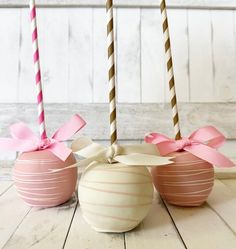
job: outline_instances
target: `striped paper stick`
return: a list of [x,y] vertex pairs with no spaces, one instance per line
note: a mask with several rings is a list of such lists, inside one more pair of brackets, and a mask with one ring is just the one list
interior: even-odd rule
[[167,13],[165,0],[161,0],[160,5],[161,12],[162,18],[162,23],[164,38],[165,47],[165,51],[167,63],[168,79],[169,83],[170,95],[171,99],[172,115],[174,127],[175,137],[176,141],[177,140],[181,139],[181,135],[180,128],[178,110],[176,94],[173,68],[172,57],[171,48],[169,31]]
[[31,28],[32,35],[33,55],[34,63],[35,75],[37,94],[38,114],[38,120],[39,124],[40,136],[42,140],[47,138],[46,132],[45,117],[44,112],[43,97],[41,79],[40,61],[39,58],[38,37],[37,28],[36,11],[35,0],[30,0],[30,8]]
[[107,18],[107,37],[108,57],[108,65],[109,85],[109,96],[110,116],[110,135],[111,145],[116,143],[117,141],[117,136],[116,115],[116,104],[115,83],[115,70],[114,49],[114,40],[113,19],[113,1],[111,0],[107,0],[106,2]]

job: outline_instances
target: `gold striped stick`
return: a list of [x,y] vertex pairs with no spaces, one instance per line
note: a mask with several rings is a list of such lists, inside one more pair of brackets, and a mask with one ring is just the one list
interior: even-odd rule
[[107,21],[107,37],[108,57],[108,65],[109,85],[109,97],[110,117],[110,135],[111,145],[115,144],[117,141],[117,135],[116,114],[116,109],[115,78],[115,69],[114,48],[114,40],[113,19],[113,0],[106,0]]
[[173,68],[172,57],[170,39],[168,23],[168,19],[167,15],[166,6],[165,0],[160,0],[160,7],[162,18],[162,22],[163,32],[164,36],[165,50],[167,65],[168,76],[170,93],[171,100],[172,114],[173,122],[174,126],[175,138],[177,140],[181,139],[181,134],[180,130],[179,119],[177,101],[176,95],[175,84]]

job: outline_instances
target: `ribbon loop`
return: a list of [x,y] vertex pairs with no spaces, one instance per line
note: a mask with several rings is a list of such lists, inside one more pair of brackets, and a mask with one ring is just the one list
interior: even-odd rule
[[215,127],[211,126],[207,126],[197,130],[191,134],[188,138],[184,138],[180,140],[175,140],[158,133],[152,133],[145,136],[145,141],[148,143],[155,144],[160,152],[161,155],[167,155],[170,153],[179,151],[183,150],[187,151],[196,156],[216,166],[221,167],[233,167],[236,165],[232,161],[216,150],[218,148],[224,143],[225,139],[222,133],[219,132]]

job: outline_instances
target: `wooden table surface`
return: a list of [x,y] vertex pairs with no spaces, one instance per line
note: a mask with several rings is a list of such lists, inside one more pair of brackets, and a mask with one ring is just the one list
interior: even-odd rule
[[9,177],[8,169],[0,169],[0,248],[9,249],[27,249],[31,248],[48,249],[111,249],[178,249],[182,248],[195,249],[236,249],[236,179],[227,179],[215,180],[215,184],[214,189],[209,198],[207,203],[200,207],[196,208],[184,208],[168,205],[162,202],[157,194],[149,214],[145,220],[133,231],[122,234],[112,234],[98,233],[92,230],[83,220],[79,204],[74,196],[68,203],[58,207],[46,209],[29,208],[18,196],[12,182]]

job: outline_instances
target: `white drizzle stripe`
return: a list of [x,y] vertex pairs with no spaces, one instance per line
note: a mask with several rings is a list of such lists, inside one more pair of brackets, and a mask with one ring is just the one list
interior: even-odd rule
[[211,183],[213,181],[209,181],[204,183],[199,183],[185,184],[178,183],[174,184],[175,183],[167,184],[165,183],[161,184],[159,184],[163,186],[176,187],[182,187],[180,186],[185,187],[196,186],[207,185]]
[[51,197],[49,196],[56,197],[61,196],[61,195],[60,191],[59,193],[50,193],[52,194],[48,193],[34,193],[26,191],[21,191],[23,190],[18,189],[18,192],[22,194],[33,195],[37,197],[38,196],[44,196],[49,197],[47,196]]
[[[199,173],[189,174],[185,174],[177,175],[178,177],[182,177],[195,176],[203,174],[206,174],[208,172],[197,172]],[[161,177],[176,177],[176,175],[170,175],[160,174],[156,174],[156,176]]]
[[23,195],[21,195],[18,191],[18,195],[22,198],[28,200],[39,201],[37,202],[44,201],[51,201],[59,199],[58,198],[58,197],[44,198],[46,197],[42,198],[34,198]]
[[[32,177],[46,176],[57,175],[62,175],[62,172],[56,172],[50,171],[52,172],[45,172],[47,171],[43,172],[27,173],[22,173],[22,171],[17,171],[19,170],[14,169],[13,175],[27,176]],[[63,170],[63,175],[68,175],[72,173],[72,171]],[[61,168],[57,168],[54,170],[56,170]]]
[[187,197],[185,196],[193,197],[193,193],[194,195],[196,194],[197,196],[197,194],[205,192],[211,190],[212,188],[211,189],[212,185],[210,188],[207,188],[203,190],[189,192],[191,191],[188,192],[182,193],[160,193],[161,195],[170,196],[180,196]]
[[199,172],[201,170],[202,171],[209,172],[211,171],[208,169],[202,169],[198,170],[200,169],[191,169],[189,170],[165,170],[165,173],[168,173],[166,172],[171,173],[176,173],[191,172]]
[[213,179],[214,181],[214,176],[213,178],[209,178],[200,180],[184,181],[182,181],[170,182],[166,181],[164,182],[169,184],[176,183],[180,183],[184,184],[196,182],[200,183],[204,182],[208,182],[208,181],[212,182]]
[[[19,180],[14,178],[15,179],[13,179],[16,184],[18,183],[21,184],[29,184],[33,185],[48,184],[55,184],[55,181],[49,182],[43,181],[45,182],[39,181],[41,182],[37,182],[31,181],[33,182]],[[70,182],[67,180],[63,180],[65,181],[57,181],[57,183],[61,183]]]
[[17,180],[28,182],[48,182],[57,180],[61,179],[60,180],[66,179],[68,178],[64,176],[56,177],[47,178],[39,179],[33,179],[31,178],[25,179],[25,177],[22,178],[21,176],[15,175],[12,177]]
[[[32,192],[37,191],[43,191],[47,190],[48,191],[53,190],[54,191],[58,189],[59,190],[61,190],[61,187],[49,187],[45,188],[41,189],[43,188],[37,188],[39,187],[35,188],[32,186],[31,185],[30,189]],[[23,187],[21,186],[17,186],[17,190],[23,190],[21,191],[29,190],[29,188]]]
[[52,164],[56,164],[56,162],[50,161],[34,161],[30,162],[29,160],[25,161],[23,160],[17,161],[18,164],[24,164],[25,165],[30,164],[30,165],[32,164],[35,165],[33,164],[37,165]]

